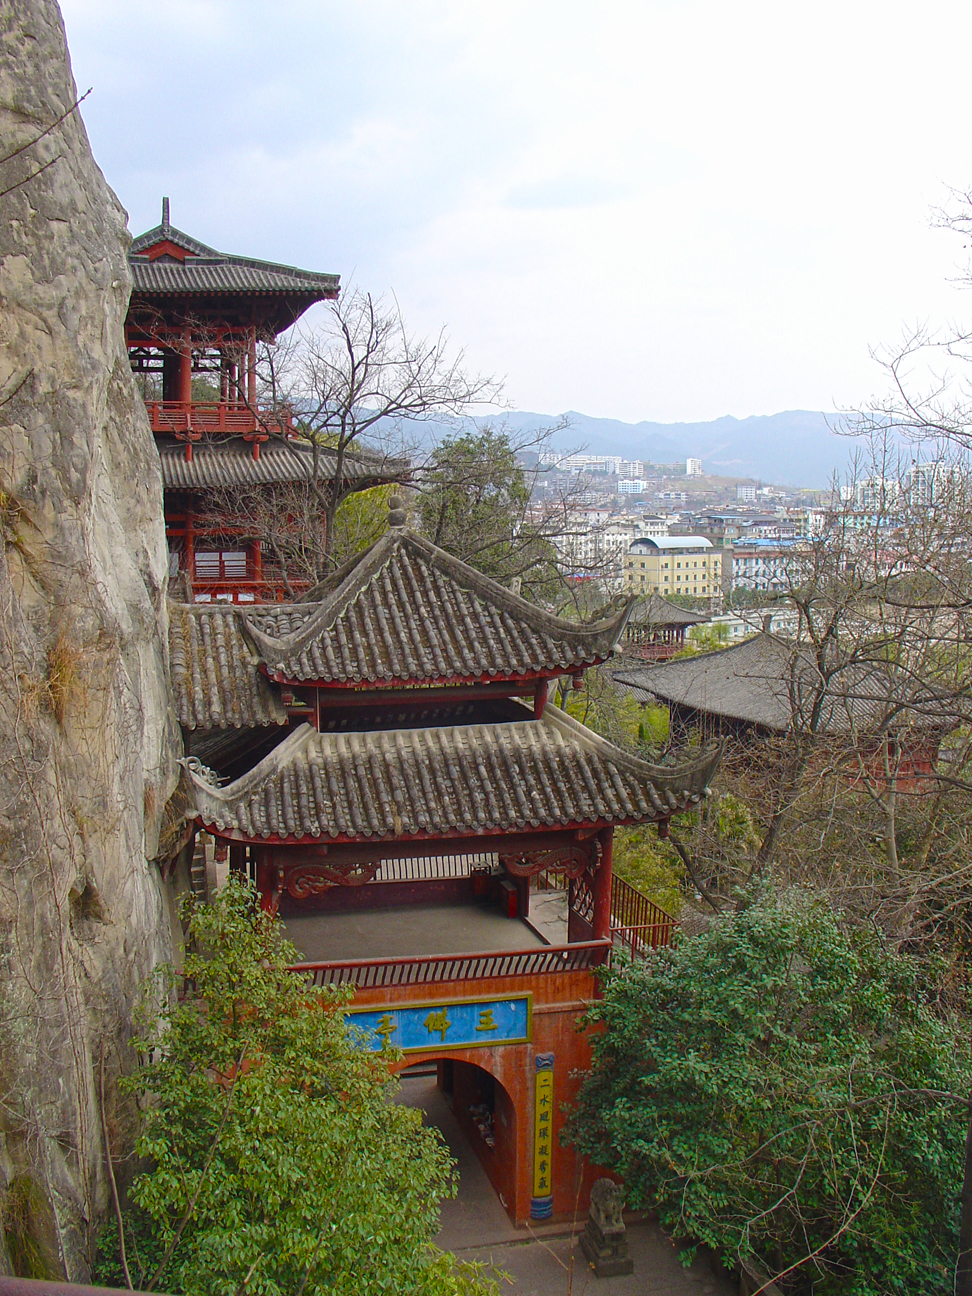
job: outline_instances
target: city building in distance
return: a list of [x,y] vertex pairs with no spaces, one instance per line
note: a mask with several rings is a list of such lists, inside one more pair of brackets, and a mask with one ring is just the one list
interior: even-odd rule
[[722,556],[709,540],[701,536],[670,536],[656,538],[642,537],[632,541],[625,562],[624,585],[627,593],[677,595],[709,599],[721,597],[721,572]]

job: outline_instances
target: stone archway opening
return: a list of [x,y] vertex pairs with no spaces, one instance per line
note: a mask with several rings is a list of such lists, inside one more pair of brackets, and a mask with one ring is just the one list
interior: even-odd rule
[[487,1069],[458,1058],[441,1057],[422,1060],[399,1072],[401,1103],[422,1109],[425,1123],[438,1129],[456,1162],[459,1182],[458,1197],[443,1202],[441,1210],[442,1228],[438,1243],[452,1250],[487,1240],[501,1240],[515,1235],[513,1225],[517,1175],[517,1114],[513,1100],[502,1083]]

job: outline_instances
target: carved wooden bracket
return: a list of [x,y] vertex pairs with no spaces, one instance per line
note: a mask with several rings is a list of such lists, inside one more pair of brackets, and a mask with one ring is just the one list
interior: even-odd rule
[[511,875],[518,877],[529,877],[544,871],[563,874],[569,878],[579,878],[588,868],[593,874],[600,862],[601,849],[599,841],[593,838],[590,842],[575,843],[551,849],[514,855],[500,853],[499,860]]
[[349,863],[345,865],[307,865],[285,870],[284,886],[289,895],[298,900],[313,894],[320,894],[335,886],[358,886],[372,881],[381,867],[381,861],[363,863]]

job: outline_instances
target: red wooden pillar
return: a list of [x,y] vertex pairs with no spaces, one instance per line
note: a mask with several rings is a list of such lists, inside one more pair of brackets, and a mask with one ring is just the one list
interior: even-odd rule
[[196,578],[194,544],[195,544],[193,506],[190,498],[186,505],[184,537],[185,552],[183,566],[188,573],[190,582],[194,582]]
[[249,331],[247,366],[247,400],[251,409],[255,409],[256,403],[256,329],[253,325]]
[[548,680],[545,678],[536,680],[534,694],[534,716],[538,721],[542,718],[544,709],[548,698]]
[[187,405],[191,402],[191,336],[189,326],[183,327],[179,360],[179,401]]
[[596,940],[610,938],[611,932],[611,904],[613,861],[613,827],[606,827],[600,831],[598,835],[601,847],[601,858],[599,866],[594,873],[593,884],[593,935]]
[[262,850],[256,861],[256,885],[259,896],[260,908],[266,912],[274,912],[277,907],[277,870],[275,864],[268,862]]

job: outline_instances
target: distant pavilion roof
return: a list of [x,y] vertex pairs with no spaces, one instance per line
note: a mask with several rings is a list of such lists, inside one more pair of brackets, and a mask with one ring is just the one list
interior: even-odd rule
[[[666,662],[614,670],[614,682],[642,702],[656,700],[713,717],[750,724],[778,732],[787,732],[795,719],[808,719],[820,676],[809,646],[763,632],[732,647]],[[884,664],[859,662],[835,673],[828,682],[818,733],[845,733],[858,726],[865,729],[882,722],[894,709],[893,700],[904,695],[909,722],[950,724],[948,709],[931,692],[909,694],[907,677],[896,678]]]
[[629,625],[646,626],[692,626],[708,622],[711,614],[694,611],[678,606],[658,594],[654,593],[644,598],[639,598],[632,608],[629,620]]
[[[260,448],[259,458],[254,458],[252,441],[243,438],[203,439],[193,446],[192,459],[186,460],[185,441],[161,436],[157,440],[162,466],[163,484],[166,489],[192,490],[309,481],[314,473],[313,450],[309,444],[300,440],[269,439]],[[342,469],[345,479],[354,481],[358,489],[400,479],[408,473],[408,462],[362,451],[345,452]],[[334,452],[320,450],[316,474],[319,481],[330,481],[337,471]]]
[[221,788],[191,770],[198,820],[219,833],[246,840],[317,841],[324,839],[347,841],[465,836],[620,821],[657,821],[699,804],[718,763],[720,749],[708,748],[695,761],[679,767],[652,766],[614,746],[551,705],[538,722],[524,706],[522,721],[374,732],[322,733],[304,724],[247,773]]

